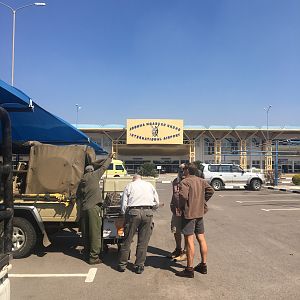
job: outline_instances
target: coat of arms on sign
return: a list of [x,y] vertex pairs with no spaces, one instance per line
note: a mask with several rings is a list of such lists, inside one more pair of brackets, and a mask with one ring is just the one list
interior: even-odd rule
[[152,126],[152,137],[158,137],[158,126]]

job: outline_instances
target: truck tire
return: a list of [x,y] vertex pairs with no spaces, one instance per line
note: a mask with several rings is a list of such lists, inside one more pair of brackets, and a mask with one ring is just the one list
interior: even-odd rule
[[261,182],[259,179],[252,179],[250,183],[250,186],[253,191],[259,191],[261,188],[262,183]]
[[34,228],[30,222],[27,219],[19,217],[15,217],[13,220],[13,235],[12,239],[13,245],[13,257],[16,258],[23,258],[29,256],[34,247],[35,247],[37,239],[37,234]]
[[213,181],[212,179],[211,185],[215,191],[218,191],[222,189],[223,185],[222,181],[219,179],[214,179]]

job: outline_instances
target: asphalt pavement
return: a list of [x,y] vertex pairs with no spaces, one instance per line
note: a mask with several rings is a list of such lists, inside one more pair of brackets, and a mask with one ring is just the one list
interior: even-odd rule
[[[169,251],[174,250],[174,242],[170,230],[170,217],[169,204],[171,193],[171,183],[157,183],[157,189],[161,200],[165,205],[155,215],[155,228],[149,245],[145,271],[141,276],[130,271],[135,258],[133,249],[129,269],[124,273],[118,273],[115,269],[118,255],[116,247],[111,247],[105,258],[104,264],[97,266],[90,266],[81,260],[80,240],[70,233],[65,233],[63,237],[58,237],[54,245],[43,251],[39,251],[27,258],[13,261],[11,277],[12,300],[27,299],[149,299],[293,299],[300,299],[300,194],[288,193],[265,189],[258,192],[239,190],[217,191],[208,204],[209,210],[205,218],[205,227],[209,250],[207,275],[195,274],[195,279],[177,278],[175,272],[182,269],[186,263],[173,263],[166,257]],[[199,254],[197,250],[195,263],[199,262]]]

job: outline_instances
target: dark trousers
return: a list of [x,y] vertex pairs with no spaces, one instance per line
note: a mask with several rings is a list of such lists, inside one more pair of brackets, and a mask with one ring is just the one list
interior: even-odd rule
[[102,224],[101,209],[97,204],[95,206],[83,212],[83,227],[82,229],[84,241],[84,250],[86,254],[88,259],[93,260],[98,259],[101,250],[102,228]]
[[143,209],[139,208],[137,209],[130,209],[126,212],[125,217],[126,224],[125,227],[125,236],[120,251],[119,264],[122,268],[126,267],[130,251],[130,247],[135,233],[138,229],[138,239],[136,253],[136,257],[135,266],[144,266],[146,258],[147,250],[149,241],[152,233],[153,213],[152,209]]

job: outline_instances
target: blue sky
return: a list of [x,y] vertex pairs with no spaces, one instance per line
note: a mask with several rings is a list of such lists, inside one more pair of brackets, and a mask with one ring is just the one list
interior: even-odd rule
[[[15,86],[27,93],[33,100],[46,109],[72,123],[76,122],[76,104],[83,106],[79,113],[79,123],[110,124],[125,124],[127,118],[179,118],[189,125],[247,125],[262,126],[266,124],[266,113],[263,108],[272,105],[269,117],[269,125],[299,125],[300,97],[300,0],[100,0],[47,0],[47,7],[31,7],[17,12],[15,68]],[[12,15],[9,10],[0,5],[0,79],[10,83]],[[16,0],[0,0],[14,7],[32,2]]]

